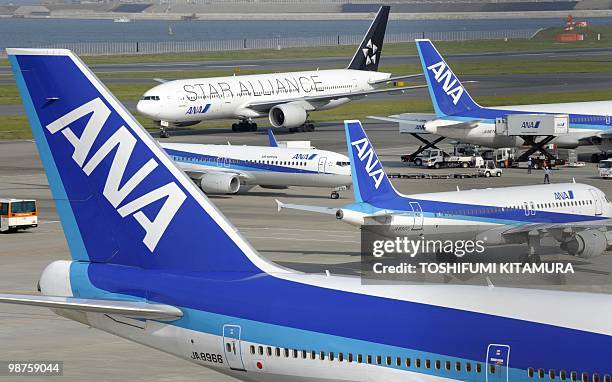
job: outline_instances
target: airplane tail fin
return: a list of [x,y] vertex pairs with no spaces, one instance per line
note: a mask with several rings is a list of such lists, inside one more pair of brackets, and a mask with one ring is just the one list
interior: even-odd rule
[[208,199],[172,161],[158,144],[75,54],[68,50],[34,49],[6,49],[58,211],[73,259],[84,262],[123,265],[149,269],[202,271],[261,272],[259,265],[266,263]]
[[351,165],[353,188],[354,192],[355,202],[366,202],[370,203],[377,200],[383,200],[400,196],[391,183],[382,166],[375,151],[362,126],[360,121],[356,120],[348,120],[344,122],[345,127],[347,147]]
[[449,115],[457,115],[481,108],[473,99],[445,61],[430,40],[426,39],[416,39],[416,43],[422,66],[427,82],[430,95],[437,117]]
[[272,147],[278,147],[278,143],[271,128],[268,129],[269,146]]
[[381,55],[388,18],[389,16],[390,6],[381,6],[376,16],[353,57],[347,69],[370,71],[377,71]]

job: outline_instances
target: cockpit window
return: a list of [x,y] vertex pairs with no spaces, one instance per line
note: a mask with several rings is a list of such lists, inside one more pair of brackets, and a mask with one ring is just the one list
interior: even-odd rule
[[335,165],[341,166],[339,167],[349,166],[350,164],[350,162],[347,162],[339,161],[335,163],[337,164]]
[[143,100],[147,100],[158,101],[160,100],[160,97],[158,96],[145,96],[141,99]]

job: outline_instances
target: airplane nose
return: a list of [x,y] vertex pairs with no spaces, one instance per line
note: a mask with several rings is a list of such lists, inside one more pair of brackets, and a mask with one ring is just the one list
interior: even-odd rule
[[136,106],[137,111],[143,115],[144,115],[151,118],[156,118],[158,113],[155,111],[159,111],[153,106],[155,105],[151,105],[151,101],[145,100],[139,100]]

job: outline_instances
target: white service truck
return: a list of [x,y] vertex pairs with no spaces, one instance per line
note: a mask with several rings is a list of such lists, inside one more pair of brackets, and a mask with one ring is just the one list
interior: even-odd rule
[[433,168],[437,169],[445,167],[460,167],[464,168],[473,167],[478,167],[484,165],[484,160],[479,156],[465,156],[447,155],[441,150],[434,149],[429,151],[429,156],[423,159],[423,165],[429,168]]

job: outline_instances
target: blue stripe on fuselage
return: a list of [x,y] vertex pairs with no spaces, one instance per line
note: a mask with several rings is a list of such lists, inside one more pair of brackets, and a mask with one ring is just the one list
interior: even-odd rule
[[[225,272],[215,273],[164,273],[152,270],[143,272],[134,268],[92,264],[87,267],[87,277],[72,277],[73,282],[84,282],[87,278],[98,290],[135,294],[134,285],[146,290],[150,300],[186,308],[185,317],[174,324],[190,329],[220,335],[222,324],[244,323],[243,339],[276,346],[301,349],[305,346],[316,347],[310,350],[356,352],[375,352],[405,350],[431,353],[459,359],[484,361],[488,344],[497,343],[509,345],[512,350],[511,367],[524,370],[529,367],[559,370],[573,370],[604,373],[610,369],[608,348],[612,350],[612,337],[604,335],[492,315],[318,287],[280,279],[270,275]],[[335,336],[337,343],[319,334]],[[584,351],[584,349],[600,349],[600,351]],[[307,339],[309,333],[314,335]]]
[[[461,121],[474,120],[480,120],[485,123],[495,124],[496,118],[504,117],[510,114],[563,114],[561,113],[528,111],[510,110],[480,107],[480,108],[468,111],[464,113],[459,114],[441,115],[440,119]],[[568,113],[570,121],[570,129],[588,129],[605,131],[612,128],[612,119],[602,115],[578,114]]]
[[356,203],[343,207],[352,210],[371,214],[382,210],[386,210],[395,213],[413,212],[410,203],[418,203],[421,207],[424,216],[435,218],[457,220],[485,222],[500,224],[545,223],[563,223],[582,222],[608,219],[607,217],[535,210],[533,215],[526,215],[524,209],[511,209],[504,207],[498,207],[486,205],[457,203],[417,199],[408,197],[395,197],[393,198],[375,198],[368,203]]
[[[172,158],[175,162],[182,163],[195,164],[204,166],[245,171],[255,171],[260,172],[264,171],[271,172],[291,173],[298,174],[331,174],[329,173],[320,173],[317,171],[269,164],[250,162],[240,159],[227,158],[200,154],[177,150],[169,149],[164,149]],[[225,158],[234,162],[224,163]]]

